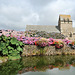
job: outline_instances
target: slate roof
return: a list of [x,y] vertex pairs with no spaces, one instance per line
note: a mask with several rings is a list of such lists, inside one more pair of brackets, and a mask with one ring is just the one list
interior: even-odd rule
[[59,29],[58,31],[58,26],[48,25],[26,25],[26,31],[33,30],[41,31],[45,31],[50,33],[53,32],[60,33]]

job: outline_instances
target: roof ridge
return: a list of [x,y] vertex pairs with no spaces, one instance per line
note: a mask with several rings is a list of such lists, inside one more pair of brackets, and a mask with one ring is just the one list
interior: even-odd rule
[[28,26],[58,26],[56,25],[25,25]]

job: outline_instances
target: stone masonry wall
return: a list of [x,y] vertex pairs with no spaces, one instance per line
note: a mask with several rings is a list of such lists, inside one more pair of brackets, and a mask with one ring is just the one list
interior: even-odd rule
[[30,56],[37,55],[41,55],[41,53],[44,55],[57,55],[66,54],[64,55],[69,54],[73,54],[71,55],[75,54],[75,49],[71,49],[70,47],[66,46],[64,48],[60,49],[55,49],[55,46],[49,46],[48,48],[48,46],[44,48],[38,48],[37,46],[33,45],[25,45],[24,48],[22,55],[23,56]]

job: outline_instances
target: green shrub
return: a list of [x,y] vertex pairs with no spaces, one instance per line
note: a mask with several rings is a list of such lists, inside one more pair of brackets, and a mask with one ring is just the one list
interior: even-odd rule
[[21,54],[22,53],[24,44],[16,39],[17,38],[12,37],[11,39],[11,37],[7,37],[3,35],[1,36],[0,37],[0,56],[8,56],[8,57],[10,60],[15,59],[19,59]]

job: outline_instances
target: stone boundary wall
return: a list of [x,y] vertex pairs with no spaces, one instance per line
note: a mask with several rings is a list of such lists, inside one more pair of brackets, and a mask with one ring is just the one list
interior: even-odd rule
[[65,55],[70,55],[68,54],[74,55],[75,53],[75,49],[71,49],[70,47],[66,46],[62,47],[64,48],[59,49],[55,49],[55,46],[47,46],[44,48],[38,48],[37,46],[33,45],[25,45],[23,51],[22,56],[28,56],[41,55],[60,55],[64,54]]

